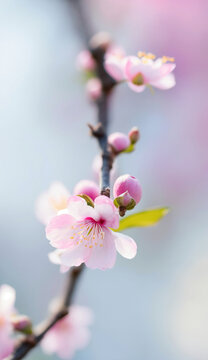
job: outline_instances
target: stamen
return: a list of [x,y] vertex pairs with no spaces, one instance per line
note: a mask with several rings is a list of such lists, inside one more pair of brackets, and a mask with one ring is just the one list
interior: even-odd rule
[[98,245],[103,246],[103,241],[105,234],[103,230],[101,225],[93,221],[88,220],[87,222],[86,220],[71,226],[72,234],[73,235],[69,238],[76,241],[73,243],[77,245],[82,244],[86,247],[93,248],[94,244],[96,246]]
[[145,52],[139,51],[137,54],[139,58],[146,56],[146,53]]
[[147,62],[146,60],[150,60],[149,59],[153,60],[157,57],[155,55],[151,53],[146,53],[141,51],[140,50],[137,54],[139,58],[143,58],[142,59],[145,64],[145,60]]
[[175,62],[175,61],[174,57],[163,56],[162,58],[162,62],[164,63],[169,62]]

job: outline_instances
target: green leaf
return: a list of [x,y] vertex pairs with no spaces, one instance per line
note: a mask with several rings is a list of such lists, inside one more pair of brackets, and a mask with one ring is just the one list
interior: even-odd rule
[[113,231],[121,231],[128,228],[137,227],[147,227],[152,226],[156,224],[169,212],[169,208],[167,207],[162,207],[164,208],[159,208],[148,210],[134,214],[131,215],[124,218],[125,219],[120,220],[119,228]]
[[124,153],[129,153],[133,151],[134,151],[135,147],[135,144],[131,143],[128,148],[122,151],[121,154]]
[[84,199],[86,202],[88,206],[94,207],[94,203],[92,199],[87,195],[83,194],[78,194],[80,195],[76,195]]

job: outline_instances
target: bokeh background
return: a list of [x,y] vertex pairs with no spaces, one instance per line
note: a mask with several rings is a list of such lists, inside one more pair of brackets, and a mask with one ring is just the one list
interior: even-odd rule
[[[154,206],[167,205],[171,207],[171,212],[157,227],[128,231],[138,242],[138,255],[132,262],[119,257],[113,270],[104,272],[98,271],[85,271],[76,295],[76,302],[91,307],[95,314],[91,342],[85,350],[77,352],[74,360],[128,360],[204,360],[208,358],[208,211],[208,162],[207,73],[208,52],[206,47],[208,34],[207,20],[208,4],[206,0],[90,0],[82,0],[95,31],[105,30],[110,32],[116,43],[124,47],[130,55],[141,50],[175,57],[177,86],[169,91],[155,91],[154,96],[147,90],[141,94],[132,93],[124,84],[116,90],[111,102],[111,130],[127,131],[136,124],[141,132],[141,139],[135,152],[119,159],[118,166],[120,173],[129,173],[139,178],[143,187],[143,198],[139,208],[144,209]],[[8,283],[17,289],[17,307],[20,312],[29,314],[36,324],[47,315],[47,304],[63,288],[64,276],[60,274],[58,268],[47,261],[47,254],[51,249],[44,235],[44,227],[35,219],[34,209],[35,199],[55,180],[60,180],[72,191],[75,183],[83,178],[93,178],[91,163],[98,151],[96,142],[88,136],[87,122],[95,122],[96,115],[95,110],[87,101],[82,79],[75,66],[75,59],[82,46],[74,25],[72,11],[66,0],[0,0],[0,130],[1,195],[0,208],[0,283]],[[27,357],[32,360],[46,358],[39,348]]]

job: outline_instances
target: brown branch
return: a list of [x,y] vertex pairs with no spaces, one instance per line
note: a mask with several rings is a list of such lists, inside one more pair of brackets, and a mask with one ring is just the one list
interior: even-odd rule
[[[77,21],[76,21],[80,34],[89,50],[90,50],[97,64],[97,77],[101,80],[103,93],[100,99],[95,103],[97,108],[97,128],[90,126],[92,134],[97,138],[101,152],[102,161],[101,176],[101,194],[110,197],[110,171],[113,159],[112,152],[108,147],[107,134],[109,120],[108,113],[108,102],[111,91],[115,84],[115,82],[106,72],[103,65],[105,53],[105,49],[101,46],[93,46],[93,44],[88,45],[89,39],[92,35],[80,0],[68,0],[73,6],[76,15]],[[32,335],[26,337],[19,341],[14,352],[9,359],[12,360],[19,360],[23,358],[35,347],[40,343],[46,333],[61,319],[68,314],[68,309],[72,301],[78,280],[84,268],[84,263],[81,266],[73,268],[70,272],[67,281],[65,293],[63,297],[61,306],[55,315],[42,325],[38,325],[38,330]]]

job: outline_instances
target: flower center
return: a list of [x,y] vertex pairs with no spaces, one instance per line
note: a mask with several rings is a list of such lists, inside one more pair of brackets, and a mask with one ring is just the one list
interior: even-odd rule
[[72,225],[71,227],[72,231],[72,235],[70,237],[71,240],[73,240],[75,245],[79,245],[82,244],[86,247],[91,248],[93,248],[93,246],[98,246],[102,247],[105,234],[101,225],[93,220],[94,219],[85,219],[84,221],[80,221],[75,224],[77,225]]
[[144,84],[144,78],[141,72],[137,74],[136,74],[134,78],[132,79],[132,83],[135,85],[140,86]]

